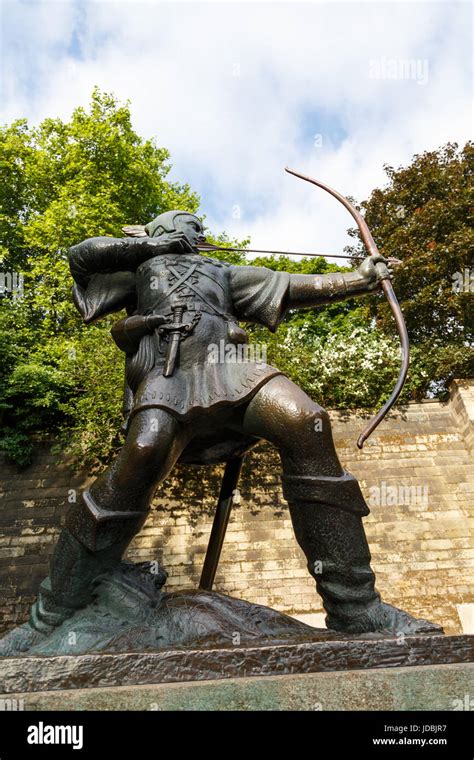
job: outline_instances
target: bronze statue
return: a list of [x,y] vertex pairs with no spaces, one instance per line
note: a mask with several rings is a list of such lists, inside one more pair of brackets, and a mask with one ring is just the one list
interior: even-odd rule
[[[205,242],[203,226],[198,216],[179,210],[162,213],[144,228],[123,228],[136,237],[89,239],[69,249],[74,301],[86,324],[126,308],[127,316],[112,327],[113,338],[126,357],[126,441],[117,458],[69,510],[52,559],[50,575],[43,582],[31,613],[30,628],[45,635],[90,601],[92,580],[105,572],[113,572],[131,540],[144,524],[154,491],[177,462],[196,463],[228,462],[229,484],[235,484],[243,454],[262,439],[276,446],[281,457],[283,492],[288,503],[296,538],[304,553],[326,611],[328,629],[355,634],[370,632],[421,634],[440,633],[440,627],[383,603],[377,591],[362,519],[369,511],[356,478],[342,468],[335,449],[328,414],[278,369],[261,362],[216,363],[209,360],[209,346],[221,343],[237,346],[248,341],[240,322],[257,323],[275,331],[288,309],[306,309],[370,293],[384,284],[387,292],[390,268],[375,248],[354,272],[322,275],[291,274],[262,267],[232,265],[209,257],[199,251]],[[211,587],[217,558],[211,560],[203,587]]]

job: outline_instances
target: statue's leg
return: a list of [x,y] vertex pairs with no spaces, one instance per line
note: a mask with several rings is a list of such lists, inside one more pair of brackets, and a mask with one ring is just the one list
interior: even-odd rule
[[406,613],[382,602],[375,588],[375,576],[370,565],[371,558],[362,520],[369,510],[356,479],[341,467],[335,448],[328,414],[285,376],[277,376],[259,390],[247,407],[241,423],[244,432],[268,440],[278,448],[282,460],[284,496],[288,502],[296,538],[307,558],[309,572],[313,575],[327,614],[328,628],[355,633],[386,630],[410,633],[437,633],[442,629],[426,621],[417,620]]
[[92,580],[118,563],[130,541],[140,529],[146,518],[150,501],[159,482],[165,478],[176,462],[190,437],[190,431],[164,410],[151,409],[139,412],[132,421],[124,446],[114,461],[107,469],[68,511],[65,526],[59,538],[51,561],[50,574],[41,584],[38,598],[32,608],[30,623],[37,630],[46,632],[89,602]]

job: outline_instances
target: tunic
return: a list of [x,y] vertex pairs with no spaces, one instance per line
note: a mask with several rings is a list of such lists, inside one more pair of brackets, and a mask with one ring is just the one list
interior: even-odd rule
[[[171,376],[165,378],[163,371],[168,343],[158,330],[141,338],[137,352],[127,364],[127,381],[134,394],[130,418],[142,409],[162,408],[181,419],[208,413],[218,407],[239,405],[247,401],[271,378],[283,373],[255,358],[250,351],[231,349],[243,344],[248,338],[237,322],[257,323],[275,331],[287,308],[290,274],[261,267],[236,266],[197,254],[163,254],[151,256],[137,265],[132,257],[120,256],[110,247],[124,242],[133,250],[139,241],[98,238],[88,240],[70,250],[70,264],[75,283],[73,290],[74,300],[85,321],[89,322],[125,306],[128,312],[141,315],[160,314],[172,319],[174,310],[179,306],[183,309],[181,321],[191,326],[189,333],[180,340],[176,365]],[[110,271],[125,263],[132,271]]]

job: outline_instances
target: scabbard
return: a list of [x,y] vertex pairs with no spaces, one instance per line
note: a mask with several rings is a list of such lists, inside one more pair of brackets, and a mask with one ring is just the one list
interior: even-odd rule
[[172,375],[175,367],[176,361],[178,354],[179,346],[181,337],[179,333],[175,333],[170,337],[168,345],[168,349],[166,355],[164,368],[163,373],[163,377],[168,377]]

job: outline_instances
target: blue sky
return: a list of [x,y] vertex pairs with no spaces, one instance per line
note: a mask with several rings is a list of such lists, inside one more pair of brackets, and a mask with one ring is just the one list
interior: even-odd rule
[[25,2],[2,0],[2,16],[2,122],[25,117],[35,124],[47,115],[68,118],[74,106],[87,104],[94,85],[130,101],[134,125],[141,135],[154,137],[171,152],[172,180],[187,181],[202,196],[202,210],[214,232],[225,230],[239,237],[250,236],[255,247],[340,252],[348,241],[349,216],[333,199],[283,172],[285,164],[315,176],[360,201],[386,182],[382,164],[405,165],[415,154],[453,140],[463,144],[471,135],[471,77],[472,35],[470,3],[419,2],[262,2],[123,2],[67,0]]

